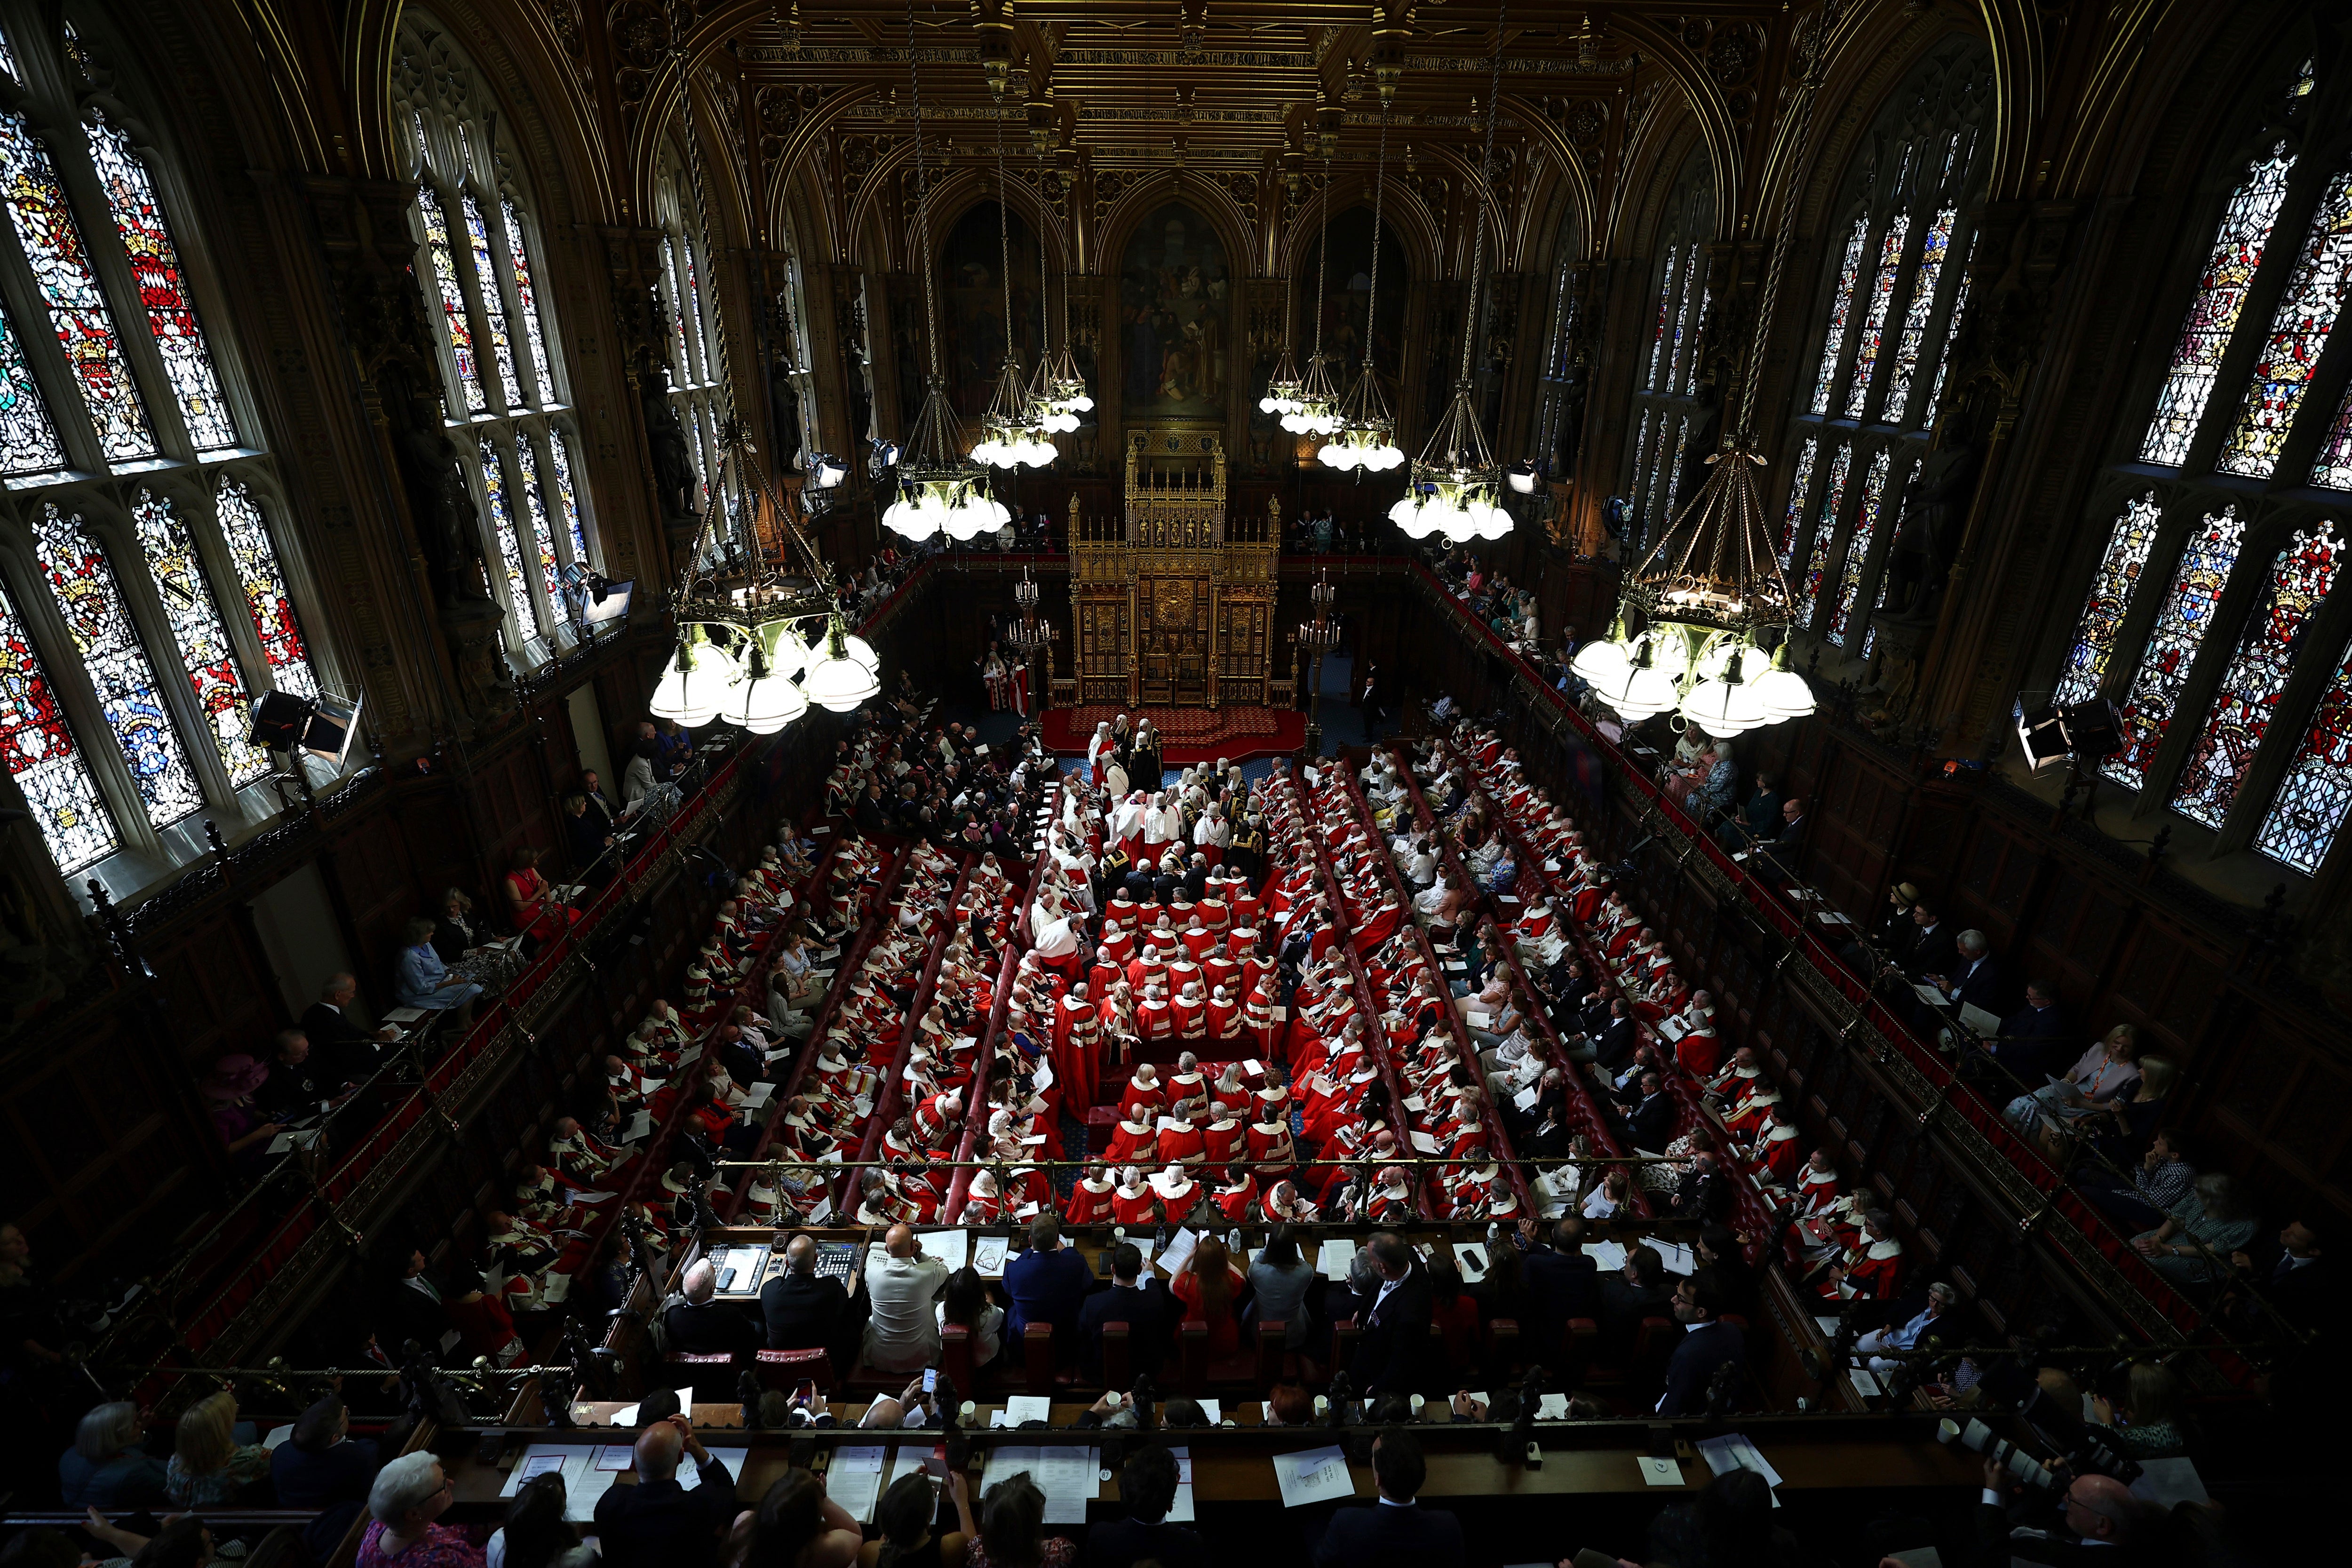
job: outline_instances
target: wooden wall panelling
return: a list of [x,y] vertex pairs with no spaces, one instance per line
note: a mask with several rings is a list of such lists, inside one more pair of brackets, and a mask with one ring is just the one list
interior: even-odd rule
[[2116,1016],[2140,1028],[2144,1048],[2165,1047],[2185,1071],[2190,1068],[2203,1037],[2207,1021],[2219,998],[2229,958],[2210,949],[2188,931],[2142,909],[2118,956],[2110,994]]
[[250,924],[224,909],[184,925],[146,954],[158,977],[178,1035],[177,1042],[192,1075],[219,1056],[237,1049],[266,1056],[266,1039],[285,1022],[279,985]]

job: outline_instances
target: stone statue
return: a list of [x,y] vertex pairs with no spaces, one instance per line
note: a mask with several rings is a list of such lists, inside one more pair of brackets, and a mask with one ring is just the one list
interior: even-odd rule
[[1886,605],[1900,616],[1925,617],[1935,614],[1972,500],[1981,454],[1974,435],[1975,411],[1965,403],[1947,416],[1936,449],[1928,455],[1904,499],[1902,520],[1890,549]]
[[[800,396],[788,363],[780,357],[772,362],[769,375],[772,433],[772,470],[779,472],[789,470],[797,465],[803,447],[803,430]],[[862,421],[856,427],[862,430]]]
[[1554,464],[1551,478],[1562,479],[1573,478],[1581,435],[1589,375],[1580,354],[1565,369],[1559,394],[1557,427],[1554,441]]
[[387,412],[399,409],[405,422],[394,437],[395,454],[413,519],[437,598],[445,605],[490,601],[478,518],[455,446],[443,426],[438,400],[413,386],[404,369],[387,366],[381,378]]
[[676,410],[668,399],[668,370],[652,362],[640,380],[641,406],[646,432],[657,509],[667,530],[691,531],[698,517],[693,497],[697,481],[687,437]]

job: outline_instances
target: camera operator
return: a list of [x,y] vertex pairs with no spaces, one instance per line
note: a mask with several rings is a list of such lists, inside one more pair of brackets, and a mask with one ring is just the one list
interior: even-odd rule
[[2074,1477],[2055,1498],[2055,1520],[2046,1510],[2047,1490],[2028,1488],[2012,1503],[2008,1468],[2000,1459],[1988,1456],[1983,1464],[1983,1489],[1976,1513],[1979,1542],[1986,1563],[2026,1563],[2072,1568],[2078,1564],[2095,1564],[2099,1568],[2121,1568],[2155,1560],[2157,1541],[2164,1521],[2161,1510],[2134,1496],[2122,1481],[2096,1473]]

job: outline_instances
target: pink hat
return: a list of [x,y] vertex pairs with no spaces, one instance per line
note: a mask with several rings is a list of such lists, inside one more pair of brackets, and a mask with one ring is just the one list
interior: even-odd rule
[[247,1054],[233,1054],[217,1058],[211,1072],[200,1086],[200,1091],[207,1099],[227,1101],[238,1100],[258,1089],[268,1077],[268,1067]]

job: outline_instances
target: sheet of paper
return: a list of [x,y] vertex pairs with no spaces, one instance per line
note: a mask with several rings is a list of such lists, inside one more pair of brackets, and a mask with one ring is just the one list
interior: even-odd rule
[[1932,1008],[1940,1008],[1949,1005],[1947,997],[1934,986],[1922,984],[1915,984],[1912,988],[1916,996],[1925,1005]]
[[1745,1435],[1732,1434],[1701,1440],[1696,1446],[1714,1474],[1722,1475],[1735,1468],[1747,1468],[1762,1476],[1769,1486],[1776,1488],[1782,1484],[1782,1479]]
[[1050,1420],[1051,1396],[1024,1395],[1007,1396],[1005,1405],[1006,1413],[1015,1426],[1029,1420]]
[[1320,1245],[1318,1262],[1318,1270],[1328,1279],[1345,1283],[1356,1249],[1351,1242],[1325,1240]]
[[1680,1017],[1669,1016],[1659,1021],[1656,1026],[1657,1032],[1670,1043],[1678,1042],[1688,1031],[1688,1025]]
[[2141,1460],[2141,1475],[2128,1489],[2134,1496],[2168,1509],[2181,1501],[2202,1503],[2210,1500],[2192,1460],[2184,1457]]
[[[824,1477],[826,1496],[862,1523],[869,1522],[881,1491],[883,1449],[877,1446],[836,1448]],[[870,1466],[864,1458],[871,1456]]]
[[1823,910],[1815,911],[1815,918],[1827,925],[1849,927],[1854,924],[1851,918],[1840,912]]
[[1179,1229],[1157,1259],[1157,1265],[1172,1279],[1182,1272],[1195,1252],[1200,1237],[1187,1226]]
[[1622,1244],[1612,1241],[1584,1243],[1582,1249],[1589,1258],[1592,1258],[1598,1269],[1603,1271],[1615,1271],[1622,1268],[1626,1259],[1626,1250]]
[[1564,1394],[1544,1394],[1539,1396],[1538,1419],[1559,1420],[1568,1418],[1568,1396]]
[[1002,1279],[1009,1250],[1009,1239],[1003,1237],[982,1237],[973,1243],[971,1265],[983,1279]]
[[1672,1458],[1661,1458],[1643,1456],[1637,1458],[1644,1481],[1650,1486],[1682,1486],[1684,1482],[1679,1462]]
[[919,1247],[923,1253],[938,1259],[951,1271],[965,1267],[969,1260],[971,1236],[967,1230],[959,1229],[921,1231],[918,1236]]
[[1960,1009],[1960,1020],[1981,1038],[1991,1039],[2000,1033],[2001,1020],[1990,1012],[1973,1004],[1964,1004]]
[[1171,1453],[1179,1462],[1180,1479],[1175,1499],[1164,1518],[1170,1522],[1191,1523],[1196,1520],[1196,1509],[1192,1481],[1192,1468],[1189,1447],[1178,1446],[1171,1448]]
[[1419,1130],[1413,1130],[1409,1133],[1412,1146],[1422,1153],[1427,1155],[1433,1155],[1439,1153],[1441,1146],[1433,1136]]
[[1355,1495],[1354,1483],[1342,1449],[1336,1446],[1276,1456],[1272,1458],[1284,1507],[1294,1508]]
[[1513,1103],[1517,1110],[1524,1111],[1531,1110],[1540,1096],[1541,1087],[1540,1082],[1528,1085],[1514,1096]]
[[564,1471],[567,1488],[577,1480],[567,1462],[576,1455],[581,1457],[580,1472],[585,1473],[587,1450],[550,1444],[533,1444],[527,1447],[510,1473],[500,1495],[509,1498],[518,1495],[521,1486],[540,1474],[554,1471]]
[[1202,1398],[1196,1401],[1202,1407],[1210,1425],[1215,1426],[1223,1422],[1221,1404],[1217,1399]]
[[1667,1272],[1687,1276],[1695,1273],[1697,1262],[1694,1250],[1685,1244],[1668,1242],[1653,1237],[1651,1244],[1659,1254]]
[[1824,1338],[1833,1340],[1840,1329],[1843,1319],[1835,1316],[1821,1316],[1815,1318],[1816,1326]]
[[593,1468],[599,1471],[618,1472],[634,1468],[634,1456],[633,1446],[628,1444],[600,1445],[594,1451]]
[[1483,1243],[1456,1245],[1454,1251],[1454,1261],[1465,1283],[1475,1284],[1486,1277],[1489,1258],[1488,1247]]
[[1876,1397],[1883,1392],[1875,1376],[1869,1371],[1860,1368],[1854,1368],[1850,1371],[1848,1375],[1857,1392],[1866,1397]]
[[273,1428],[268,1433],[263,1441],[263,1446],[273,1452],[293,1436],[293,1426],[289,1424]]

